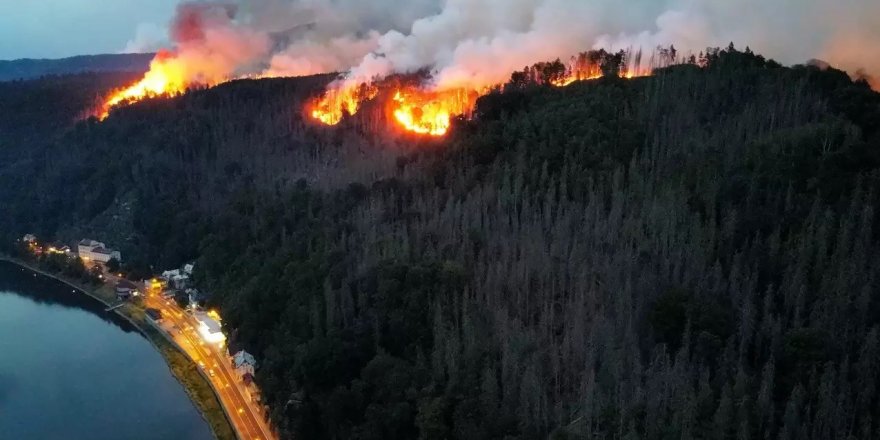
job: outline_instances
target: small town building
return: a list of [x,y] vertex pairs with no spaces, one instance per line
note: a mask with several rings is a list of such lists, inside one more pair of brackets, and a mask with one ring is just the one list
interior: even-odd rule
[[202,312],[196,312],[194,315],[198,322],[198,332],[205,341],[211,343],[220,343],[224,342],[226,338],[222,332],[222,328],[219,318],[210,313]]
[[180,290],[187,288],[189,285],[190,280],[189,275],[179,269],[174,269],[163,272],[161,278],[166,279],[167,285]]
[[243,378],[248,375],[253,376],[255,372],[256,365],[256,360],[252,355],[242,349],[233,356],[233,365],[241,378]]
[[116,298],[118,300],[127,300],[131,298],[132,296],[132,292],[129,288],[119,287],[117,286],[115,290]]
[[117,261],[121,261],[121,255],[119,251],[109,249],[104,243],[89,239],[84,239],[78,243],[77,252],[80,258],[88,262],[97,262],[106,264],[108,262],[112,259],[116,259]]
[[127,300],[134,296],[138,296],[137,287],[134,283],[127,280],[120,280],[117,284],[115,288],[115,292],[118,300]]
[[27,234],[23,237],[22,241],[26,243],[32,243],[36,242],[37,239],[35,235],[33,234]]
[[158,321],[162,320],[162,315],[160,310],[153,308],[148,308],[145,310],[145,314],[148,319],[154,322],[158,322]]
[[193,288],[190,288],[185,290],[189,303],[190,308],[196,309],[203,305],[207,299],[207,295],[198,290]]

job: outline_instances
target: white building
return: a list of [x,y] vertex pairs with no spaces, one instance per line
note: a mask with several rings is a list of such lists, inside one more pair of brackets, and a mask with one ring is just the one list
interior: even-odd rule
[[209,313],[201,312],[196,312],[194,315],[199,322],[198,329],[199,334],[206,342],[213,343],[221,343],[225,341],[225,336],[222,332],[222,326],[216,314]]
[[176,289],[185,289],[189,284],[189,277],[186,273],[182,273],[180,269],[175,269],[173,270],[168,270],[163,272],[161,276],[168,282],[168,285]]
[[89,239],[84,239],[78,243],[77,252],[80,258],[87,262],[95,262],[106,263],[113,259],[121,262],[121,255],[117,250],[108,249],[104,243]]
[[27,234],[23,237],[22,241],[26,243],[31,243],[36,242],[37,239],[35,235],[33,234]]

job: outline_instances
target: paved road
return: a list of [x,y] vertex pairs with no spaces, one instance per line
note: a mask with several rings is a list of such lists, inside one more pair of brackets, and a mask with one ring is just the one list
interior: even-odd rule
[[211,383],[240,435],[245,440],[271,440],[275,438],[265,421],[258,404],[252,401],[245,390],[243,384],[225,354],[225,350],[214,344],[204,342],[196,330],[198,323],[192,316],[185,312],[172,300],[167,300],[154,292],[147,294],[144,306],[160,310],[163,318],[160,324],[166,332],[172,336],[177,344],[182,347],[188,356],[200,365],[209,376]]
[[[252,401],[248,395],[244,385],[226,355],[224,349],[203,341],[196,330],[198,325],[197,321],[178,306],[175,301],[164,299],[159,292],[147,290],[143,284],[138,284],[139,291],[145,292],[144,307],[159,309],[163,318],[159,324],[165,330],[193,361],[200,365],[209,376],[210,382],[226,411],[236,432],[242,440],[276,440],[275,435],[266,422],[259,404]],[[114,285],[121,279],[115,275],[105,271],[104,278],[107,283]]]

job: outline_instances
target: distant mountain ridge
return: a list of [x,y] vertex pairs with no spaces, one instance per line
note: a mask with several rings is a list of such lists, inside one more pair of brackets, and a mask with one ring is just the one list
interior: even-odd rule
[[0,81],[6,81],[36,78],[47,75],[56,75],[73,74],[87,72],[145,72],[154,54],[147,53],[145,54],[110,54],[77,56],[60,59],[34,59],[0,60]]

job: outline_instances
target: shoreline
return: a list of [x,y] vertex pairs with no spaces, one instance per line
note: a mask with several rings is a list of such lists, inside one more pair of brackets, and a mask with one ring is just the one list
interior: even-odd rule
[[[122,311],[128,307],[121,307],[108,312],[113,313],[129,322],[151,345],[162,357],[171,374],[184,390],[202,418],[208,425],[214,438],[218,440],[225,440],[227,436],[221,436],[215,428],[215,421],[207,413],[210,405],[200,397],[196,395],[197,391],[173,368],[174,360],[169,357],[170,353],[166,352],[152,336],[132,316]],[[62,276],[47,272],[24,261],[5,255],[0,254],[0,262],[6,262],[60,282],[89,297],[109,308],[114,305],[95,293],[89,288],[67,279]],[[150,329],[160,335],[161,341],[166,344],[189,364],[184,367],[199,372],[199,377],[211,389],[211,394],[223,415],[223,421],[228,428],[228,432],[232,434],[232,438],[239,438],[213,387],[198,367],[176,344],[160,331],[151,326]]]

